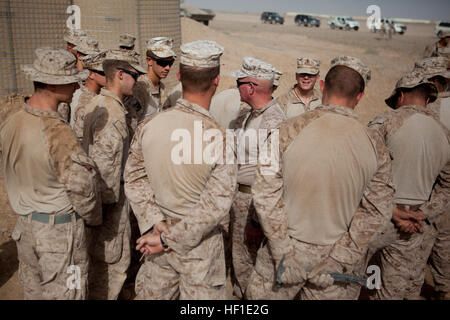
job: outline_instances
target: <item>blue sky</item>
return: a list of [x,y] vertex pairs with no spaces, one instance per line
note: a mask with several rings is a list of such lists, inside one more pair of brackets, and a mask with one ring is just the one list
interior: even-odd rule
[[216,10],[240,12],[250,12],[277,11],[281,13],[294,11],[323,14],[360,16],[367,16],[366,10],[369,5],[378,5],[381,9],[381,15],[385,17],[402,18],[408,18],[432,20],[441,20],[450,21],[450,0],[342,0],[185,0],[186,3],[202,8],[206,8]]

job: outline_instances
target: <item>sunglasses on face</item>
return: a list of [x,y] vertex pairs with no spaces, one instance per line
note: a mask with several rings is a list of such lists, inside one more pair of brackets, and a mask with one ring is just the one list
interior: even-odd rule
[[258,84],[250,81],[244,81],[236,80],[237,86],[237,87],[241,87],[239,86],[246,84],[251,84],[255,86],[258,86]]
[[175,60],[176,59],[165,60],[167,59],[158,59],[153,57],[149,57],[153,60],[160,66],[163,67],[170,66],[170,67],[174,64]]
[[91,71],[98,74],[102,76],[106,76],[105,75],[104,71],[93,70],[89,70]]
[[299,77],[305,78],[306,77],[311,78],[315,78],[317,75],[302,73],[303,74],[299,74]]
[[137,81],[139,74],[135,72],[121,68],[116,68],[119,70],[130,75],[132,77],[133,77],[134,80]]

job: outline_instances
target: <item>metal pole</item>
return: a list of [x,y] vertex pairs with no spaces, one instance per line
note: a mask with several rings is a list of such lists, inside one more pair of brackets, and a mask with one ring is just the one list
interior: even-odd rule
[[11,17],[12,15],[10,5],[10,0],[7,0],[7,18],[8,32],[10,49],[11,65],[13,75],[12,80],[13,78],[13,91],[16,95],[18,92],[18,87],[16,69],[15,63],[16,61],[14,51],[14,43],[12,29],[12,21]]

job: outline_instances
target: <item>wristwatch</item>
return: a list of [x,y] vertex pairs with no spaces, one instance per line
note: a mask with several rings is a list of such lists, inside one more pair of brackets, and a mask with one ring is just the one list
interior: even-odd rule
[[162,236],[162,232],[160,235],[160,241],[162,245],[162,247],[166,249],[170,247],[163,241]]

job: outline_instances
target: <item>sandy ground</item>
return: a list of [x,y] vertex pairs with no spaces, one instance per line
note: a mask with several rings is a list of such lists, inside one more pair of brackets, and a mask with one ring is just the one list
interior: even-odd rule
[[[280,86],[274,96],[276,96],[288,90],[295,82],[296,57],[311,57],[321,60],[321,77],[325,76],[332,58],[338,55],[350,55],[362,59],[372,71],[372,79],[357,110],[361,122],[366,123],[379,113],[387,109],[383,100],[389,96],[397,80],[412,68],[415,61],[420,58],[425,46],[437,40],[433,33],[435,25],[421,24],[408,24],[406,34],[393,36],[391,41],[368,31],[364,21],[360,21],[361,29],[356,31],[330,30],[325,19],[321,19],[321,28],[298,27],[293,23],[294,17],[286,17],[286,25],[269,25],[261,23],[257,14],[240,14],[219,12],[208,27],[189,19],[182,18],[182,41],[186,42],[202,39],[214,40],[226,48],[222,59],[221,80],[219,91],[232,87],[236,81],[229,76],[232,71],[239,68],[244,56],[251,56],[267,61],[283,72]],[[10,237],[16,218],[9,206],[3,178],[0,172],[0,299],[23,299],[23,289],[18,280],[18,266],[16,245]],[[425,296],[427,291],[430,287],[426,287]],[[228,293],[230,288],[228,283]]]

